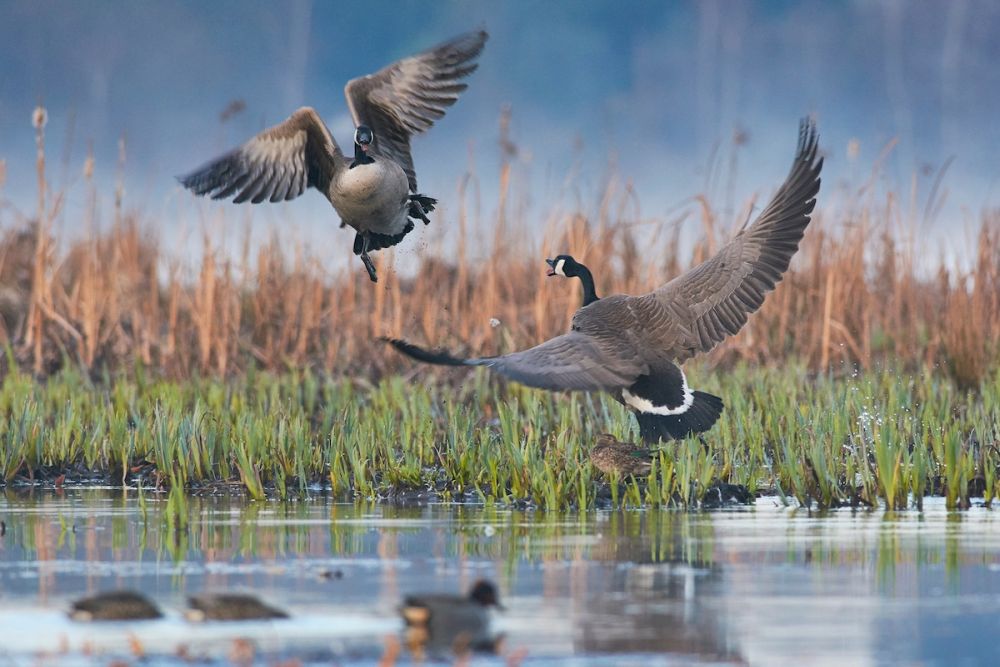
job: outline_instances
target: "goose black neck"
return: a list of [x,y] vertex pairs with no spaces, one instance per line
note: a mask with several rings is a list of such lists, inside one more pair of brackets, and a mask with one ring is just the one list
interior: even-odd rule
[[589,269],[582,264],[578,264],[577,275],[581,281],[583,289],[583,302],[582,306],[586,306],[600,299],[596,293],[593,277]]
[[369,153],[363,150],[360,144],[355,143],[354,152],[354,159],[349,168],[353,169],[355,167],[359,165],[364,165],[374,163],[374,160]]

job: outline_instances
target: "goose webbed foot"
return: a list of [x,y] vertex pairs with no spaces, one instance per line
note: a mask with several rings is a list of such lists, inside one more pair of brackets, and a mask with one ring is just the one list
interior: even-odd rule
[[429,224],[430,221],[420,204],[416,202],[411,202],[409,209],[409,217],[422,220],[425,225]]
[[360,253],[360,257],[368,273],[369,277],[372,282],[378,282],[376,271],[375,267],[366,249]]
[[430,223],[430,219],[427,217],[427,213],[432,212],[435,208],[437,200],[423,195],[415,194],[409,196],[410,202],[408,212],[408,217],[419,219],[426,225]]
[[368,253],[369,249],[372,247],[370,234],[366,232],[356,234],[355,238],[353,251],[360,257],[363,262],[368,273],[369,277],[372,282],[377,282],[377,274],[373,263]]

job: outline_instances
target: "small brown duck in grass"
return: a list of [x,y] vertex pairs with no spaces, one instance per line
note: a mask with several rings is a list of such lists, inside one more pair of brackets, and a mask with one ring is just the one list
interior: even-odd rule
[[210,593],[192,596],[188,599],[189,607],[184,616],[191,622],[212,621],[238,621],[283,619],[288,618],[288,613],[272,607],[250,595],[233,593]]
[[637,446],[633,443],[619,441],[611,434],[600,434],[595,445],[590,452],[590,460],[595,467],[606,475],[618,474],[623,475],[644,476],[649,474],[654,453],[649,449]]
[[94,596],[73,601],[69,614],[72,620],[84,622],[95,621],[115,621],[148,620],[162,618],[162,612],[151,602],[139,593],[125,590],[101,593]]
[[400,612],[407,626],[406,640],[411,651],[422,653],[423,649],[440,650],[455,649],[457,653],[466,650],[495,650],[498,639],[490,634],[490,619],[489,608],[504,609],[499,601],[496,587],[490,581],[478,580],[466,596],[434,594],[407,596],[400,608]]

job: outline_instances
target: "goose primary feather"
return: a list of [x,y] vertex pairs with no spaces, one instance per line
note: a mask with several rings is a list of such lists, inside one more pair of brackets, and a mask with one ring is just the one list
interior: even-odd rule
[[241,146],[178,179],[182,185],[196,194],[241,203],[279,202],[294,199],[311,186],[328,198],[344,224],[356,230],[354,253],[361,257],[372,281],[378,280],[369,252],[397,244],[412,230],[415,219],[428,223],[427,214],[435,209],[436,199],[418,194],[416,175],[410,149],[410,136],[428,130],[468,86],[462,80],[478,68],[477,59],[489,35],[484,31],[472,31],[423,52],[398,61],[373,74],[353,79],[344,86],[347,104],[356,127],[353,158],[345,156],[320,116],[310,107],[302,107],[283,122],[265,130]]
[[[737,333],[781,278],[798,247],[815,205],[823,159],[818,154],[818,139],[814,122],[805,119],[801,124],[797,151],[788,177],[753,224],[738,233],[712,257],[648,294],[633,296],[620,294],[597,298],[592,285],[584,291],[586,304],[574,314],[570,331],[526,350],[493,357],[460,358],[443,351],[431,351],[402,340],[388,340],[397,350],[421,362],[457,366],[482,366],[524,385],[550,390],[607,391],[635,413],[645,442],[678,438],[710,429],[724,409],[721,398],[690,388],[680,365],[696,354],[708,352],[726,337]],[[550,275],[564,275],[568,255],[550,261]]]

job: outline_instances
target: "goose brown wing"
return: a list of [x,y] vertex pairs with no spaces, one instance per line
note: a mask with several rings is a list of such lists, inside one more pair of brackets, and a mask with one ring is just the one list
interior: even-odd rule
[[345,94],[355,125],[368,125],[375,133],[375,150],[380,154],[385,155],[401,166],[407,174],[410,190],[416,193],[417,185],[410,149],[410,137],[430,128],[436,120],[440,119],[468,85],[460,80],[472,73],[479,65],[474,61],[481,51],[488,37],[486,31],[473,31],[459,36],[421,53],[400,60],[373,74],[351,80],[345,86]]
[[754,223],[739,233],[714,256],[656,290],[639,298],[643,307],[658,313],[660,339],[653,333],[650,343],[662,349],[666,348],[678,364],[699,352],[707,352],[729,335],[736,334],[745,324],[749,315],[761,306],[766,295],[780,280],[798,246],[810,219],[820,185],[820,175],[823,159],[817,155],[817,133],[814,123],[808,119],[801,122],[797,153],[787,179]]
[[484,366],[512,380],[533,387],[555,391],[564,390],[592,391],[617,389],[628,386],[649,369],[635,351],[622,340],[610,337],[604,340],[576,331],[571,331],[528,349],[501,356],[465,359],[453,357],[447,352],[426,350],[402,340],[388,340],[396,349],[420,361],[442,365]]
[[179,179],[182,185],[198,195],[208,195],[215,199],[226,199],[234,196],[234,203],[290,200],[300,195],[310,186],[327,193],[330,182],[343,158],[327,127],[313,109],[307,107],[298,110],[283,122],[265,130],[241,146]]

